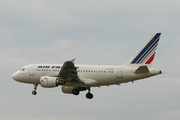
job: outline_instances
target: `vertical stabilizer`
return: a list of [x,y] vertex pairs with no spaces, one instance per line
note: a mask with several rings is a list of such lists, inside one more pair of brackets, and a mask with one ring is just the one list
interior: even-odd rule
[[143,64],[146,65],[151,66],[152,63],[154,59],[156,51],[160,37],[161,33],[156,33],[154,34],[153,34],[149,40],[137,51],[135,55],[131,58],[127,64],[135,64],[139,65],[137,64],[141,65]]

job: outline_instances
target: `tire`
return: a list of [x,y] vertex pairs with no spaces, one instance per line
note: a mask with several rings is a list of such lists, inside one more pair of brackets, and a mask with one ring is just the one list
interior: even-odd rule
[[91,99],[93,98],[93,94],[89,92],[86,94],[86,98]]
[[79,95],[79,90],[77,89],[73,89],[72,92],[73,95]]
[[35,95],[38,93],[36,91],[32,91],[32,94]]

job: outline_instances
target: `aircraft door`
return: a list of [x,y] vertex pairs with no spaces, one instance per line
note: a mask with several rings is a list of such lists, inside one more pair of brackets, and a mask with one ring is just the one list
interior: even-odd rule
[[123,67],[118,67],[117,70],[117,78],[123,78]]
[[33,64],[30,68],[29,72],[29,76],[35,76],[35,66]]

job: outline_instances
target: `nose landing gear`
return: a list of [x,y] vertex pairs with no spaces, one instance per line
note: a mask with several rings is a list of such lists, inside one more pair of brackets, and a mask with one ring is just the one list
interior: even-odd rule
[[32,94],[35,95],[38,93],[36,91],[38,84],[33,84],[34,86],[34,91],[32,91]]
[[35,95],[38,93],[36,91],[32,91],[32,94]]

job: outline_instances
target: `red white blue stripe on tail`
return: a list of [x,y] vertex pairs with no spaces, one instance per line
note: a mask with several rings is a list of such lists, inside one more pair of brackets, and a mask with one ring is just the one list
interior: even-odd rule
[[157,33],[153,35],[152,36],[141,48],[129,62],[131,64],[151,64],[154,59],[157,47],[160,37],[161,33]]

